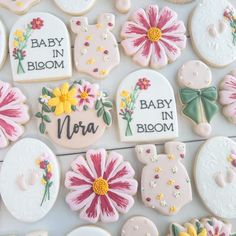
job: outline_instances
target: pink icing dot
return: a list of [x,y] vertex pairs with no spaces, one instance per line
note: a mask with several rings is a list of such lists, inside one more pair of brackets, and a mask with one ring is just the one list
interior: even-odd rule
[[149,154],[151,151],[150,149],[147,149],[146,152],[147,153]]
[[181,188],[179,187],[181,186],[177,185],[176,184],[175,189],[179,190]]
[[233,166],[236,167],[236,160],[233,160],[232,163]]
[[148,197],[147,196],[146,201],[150,202],[152,200],[150,199],[152,198]]
[[85,42],[85,44],[84,45],[88,47],[90,45],[89,42]]
[[76,25],[80,26],[81,24],[82,23],[78,20],[77,22],[76,20]]
[[155,179],[159,179],[159,175],[157,175],[159,174],[155,175]]
[[109,27],[112,27],[113,25],[110,21],[108,24]]

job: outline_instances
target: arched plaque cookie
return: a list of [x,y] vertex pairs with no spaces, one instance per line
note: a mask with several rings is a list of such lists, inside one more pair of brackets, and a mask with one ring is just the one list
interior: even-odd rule
[[97,24],[93,25],[89,25],[87,17],[75,17],[71,19],[71,27],[73,32],[77,34],[75,42],[74,56],[75,58],[75,65],[78,71],[88,74],[94,78],[98,79],[102,79],[106,78],[112,69],[117,66],[120,62],[120,57],[118,45],[115,37],[111,31],[115,25],[115,16],[109,13],[105,13],[100,15],[98,19]]
[[203,201],[206,207],[215,215],[221,218],[228,219],[236,218],[236,151],[236,143],[232,140],[226,137],[216,137],[208,140],[200,149],[196,159],[195,168],[195,181],[199,194]]
[[77,149],[86,147],[96,142],[104,133],[107,127],[111,126],[112,122],[112,118],[110,112],[113,106],[112,102],[107,99],[107,94],[101,91],[100,90],[98,84],[92,84],[83,80],[76,81],[70,85],[67,83],[62,84],[61,87],[58,87],[51,89],[45,87],[42,89],[42,93],[38,100],[40,109],[40,111],[36,113],[36,116],[39,120],[39,129],[41,134],[46,134],[56,143],[64,147]]
[[10,10],[15,13],[20,15],[26,13],[29,9],[41,1],[39,0],[0,0],[0,6],[2,6]]
[[140,161],[146,165],[143,169],[142,173],[141,186],[142,199],[145,205],[156,210],[165,215],[174,215],[178,213],[185,205],[192,201],[192,193],[190,179],[188,175],[187,170],[181,162],[184,157],[186,152],[186,148],[185,144],[178,142],[170,142],[165,144],[165,154],[157,154],[155,145],[140,145],[136,147],[137,156]]
[[33,12],[35,13],[30,13],[22,17],[16,22],[11,31],[9,41],[9,45],[11,65],[13,76],[13,80],[17,82],[27,82],[46,81],[64,79],[71,77],[72,73],[70,39],[68,31],[64,23],[59,19],[51,14],[39,12]]
[[7,37],[5,28],[1,20],[0,21],[0,69],[1,69],[6,59],[7,53]]
[[17,219],[24,222],[35,222],[41,220],[51,209],[56,201],[59,190],[60,182],[60,174],[58,162],[54,154],[50,149],[50,148],[40,141],[35,139],[25,138],[16,143],[9,151],[6,156],[3,163],[0,175],[0,183],[1,195],[4,203],[9,212]]
[[82,15],[89,11],[93,6],[95,4],[96,0],[54,0],[57,6],[64,12],[71,15]]
[[236,57],[236,36],[235,32],[236,26],[236,11],[229,1],[225,0],[202,0],[195,9],[192,14],[190,18],[189,29],[192,42],[195,50],[200,57],[206,62],[212,66],[219,67],[226,66],[235,61]]
[[91,236],[110,236],[112,235],[103,229],[99,227],[91,225],[89,227],[89,225],[87,226],[82,226],[74,230],[68,234],[66,235],[69,236],[78,236],[82,235]]
[[128,75],[122,82],[117,91],[117,108],[119,128],[121,141],[128,142],[139,142],[158,141],[172,139],[178,137],[178,127],[176,105],[173,89],[167,79],[162,75],[156,71],[143,69],[144,70],[139,70]]

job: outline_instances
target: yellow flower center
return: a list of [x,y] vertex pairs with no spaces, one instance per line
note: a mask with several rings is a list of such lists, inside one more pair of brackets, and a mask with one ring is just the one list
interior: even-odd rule
[[98,195],[106,195],[109,190],[109,186],[107,180],[106,180],[101,177],[99,178],[98,178],[94,181],[93,185],[93,189],[94,193],[96,193]]
[[147,35],[150,41],[155,42],[159,41],[162,36],[162,33],[160,29],[156,27],[152,27],[148,30]]
[[68,100],[68,96],[66,95],[61,95],[60,97],[60,101],[63,102],[67,101]]
[[81,93],[80,96],[83,100],[84,99],[88,98],[88,93],[85,91]]

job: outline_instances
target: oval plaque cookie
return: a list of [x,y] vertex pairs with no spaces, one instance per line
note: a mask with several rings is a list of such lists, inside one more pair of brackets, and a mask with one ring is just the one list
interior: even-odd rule
[[158,141],[172,139],[178,137],[178,127],[176,105],[173,89],[167,79],[159,73],[153,70],[143,69],[132,73],[123,80],[117,92],[117,110],[121,141],[126,142],[139,142]]
[[3,163],[0,175],[0,187],[2,199],[8,210],[14,217],[20,221],[32,223],[40,220],[47,215],[53,206],[57,198],[60,184],[60,172],[57,160],[51,149],[39,140],[29,138],[25,138],[16,143],[9,151],[6,156]]
[[76,81],[70,85],[67,83],[62,84],[60,87],[56,87],[52,89],[44,87],[41,95],[38,100],[40,108],[40,111],[35,115],[39,120],[39,127],[40,133],[45,134],[45,133],[56,143],[64,147],[77,149],[86,147],[96,142],[104,133],[107,127],[111,126],[112,122],[112,118],[110,112],[113,106],[112,102],[107,99],[107,94],[101,91],[100,90],[98,84],[92,84],[83,80]]
[[33,12],[35,13],[30,13],[22,17],[16,22],[11,31],[9,41],[10,56],[13,78],[14,81],[19,82],[26,82],[47,81],[71,78],[72,73],[71,52],[70,39],[68,31],[64,23],[59,19],[51,14],[40,12]]

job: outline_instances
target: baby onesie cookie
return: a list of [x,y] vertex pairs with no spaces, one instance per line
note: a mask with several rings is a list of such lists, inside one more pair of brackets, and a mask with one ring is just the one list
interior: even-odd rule
[[219,67],[227,66],[233,62],[236,58],[236,32],[235,34],[236,26],[236,12],[233,6],[226,0],[202,0],[194,10],[190,19],[189,28],[191,39],[194,46],[194,49],[197,53],[204,61],[212,66]]
[[82,15],[89,11],[93,6],[95,4],[96,0],[54,0],[57,6],[64,12],[71,15]]
[[23,135],[24,131],[23,125],[28,122],[30,118],[28,111],[28,106],[25,104],[26,98],[23,94],[19,89],[15,87],[11,87],[11,85],[5,82],[0,81],[0,149],[8,146],[9,141],[14,142],[17,140]]
[[136,146],[136,150],[137,156],[140,161],[145,164],[142,172],[141,185],[142,200],[146,206],[158,210],[161,214],[168,215],[174,215],[178,213],[185,205],[192,201],[192,193],[190,179],[188,175],[187,171],[181,161],[185,156],[186,150],[185,144],[178,142],[169,142],[165,144],[165,154],[157,154],[157,151],[155,145],[142,145]]
[[7,54],[7,36],[5,28],[1,20],[0,21],[0,43],[1,41],[0,46],[0,70],[5,62]]
[[46,231],[34,231],[36,232],[32,232],[25,235],[26,236],[48,236],[48,232]]
[[229,219],[236,218],[236,151],[236,143],[232,140],[226,137],[216,137],[208,140],[200,149],[196,159],[195,168],[195,180],[198,191],[206,207],[215,215],[221,218]]
[[89,25],[87,17],[75,17],[71,19],[71,26],[72,30],[77,36],[75,42],[74,56],[75,58],[75,64],[78,71],[88,74],[96,79],[103,79],[108,76],[111,70],[115,67],[120,63],[120,55],[118,45],[115,37],[111,31],[115,25],[115,16],[112,14],[107,13],[101,14],[98,19],[97,24],[93,25]]
[[91,226],[93,225],[89,226],[89,225],[87,226],[83,226],[76,229],[71,232],[72,233],[67,234],[67,236],[78,236],[82,235],[91,236],[97,235],[95,236],[111,236],[111,234],[106,231],[105,230],[101,228],[96,226]]
[[129,12],[129,11],[131,8],[131,0],[116,0],[116,7],[118,11],[119,9],[120,13],[125,13]]
[[30,13],[20,18],[14,25],[10,33],[9,44],[10,56],[13,78],[14,82],[29,82],[57,80],[70,78],[72,75],[71,50],[69,33],[64,23],[59,19],[51,14],[40,12],[33,12],[35,13]]
[[128,220],[124,225],[121,232],[121,236],[158,236],[159,234],[157,229],[154,223],[149,219],[145,217],[141,216],[137,216]]
[[170,225],[169,232],[168,236],[191,236],[189,235],[206,236],[218,235],[225,236],[231,236],[235,235],[232,231],[232,225],[212,217],[213,218],[205,218],[201,220],[195,219],[190,222],[184,224],[183,226],[177,223],[173,223]]
[[35,115],[39,121],[39,130],[41,134],[47,134],[52,140],[54,142],[64,147],[77,149],[87,147],[90,145],[95,143],[104,133],[107,127],[110,127],[112,123],[112,117],[110,111],[113,107],[112,101],[108,100],[108,95],[100,90],[98,84],[92,84],[83,80],[75,81],[71,84],[65,83],[60,86],[53,89],[43,87],[41,96],[38,99],[40,109]]
[[230,74],[226,75],[223,81],[222,82],[221,81],[219,94],[220,98],[220,102],[222,106],[223,104],[223,113],[228,119],[228,120],[234,124],[236,124],[236,70],[233,70]]
[[122,156],[118,153],[114,152],[107,153],[104,149],[100,149],[96,150],[88,150],[85,157],[79,156],[72,162],[71,166],[72,170],[70,170],[66,173],[65,182],[65,187],[72,191],[66,196],[66,200],[72,211],[80,211],[80,218],[89,222],[95,223],[99,220],[104,223],[106,223],[118,221],[119,217],[119,213],[126,214],[134,204],[134,200],[132,196],[136,194],[138,184],[134,177],[135,172],[130,163],[124,161]]
[[29,9],[41,1],[39,0],[0,0],[0,6],[4,7],[8,9],[17,14],[21,15],[26,13]]
[[182,113],[191,120],[194,124],[194,129],[195,133],[202,137],[207,137],[211,134],[212,130],[210,123],[214,116],[218,111],[217,101],[218,95],[217,89],[213,86],[211,86],[212,80],[212,74],[208,66],[202,62],[197,60],[193,60],[184,64],[180,69],[178,73],[178,82],[181,87],[179,94],[180,100],[184,107]]
[[37,139],[25,138],[16,143],[8,152],[3,162],[0,177],[0,186],[2,199],[8,210],[14,217],[20,221],[32,223],[40,220],[47,215],[47,214],[52,208],[57,198],[60,184],[60,169],[56,157],[49,147]]
[[126,142],[138,142],[159,141],[173,139],[178,137],[178,126],[176,106],[175,98],[173,90],[167,79],[162,75],[154,70],[142,69],[128,75],[122,82],[117,91],[117,107],[118,121],[121,141]]
[[167,7],[162,8],[164,9],[159,9],[158,5],[149,5],[146,10],[142,9],[142,8],[133,13],[131,19],[124,24],[122,28],[121,35],[123,39],[121,43],[123,47],[126,54],[132,57],[134,62],[135,62],[141,66],[145,67],[149,66],[156,69],[166,66],[167,64],[175,61],[181,54],[181,50],[186,47],[186,37],[185,35],[186,29],[182,21],[177,20],[177,13]]

